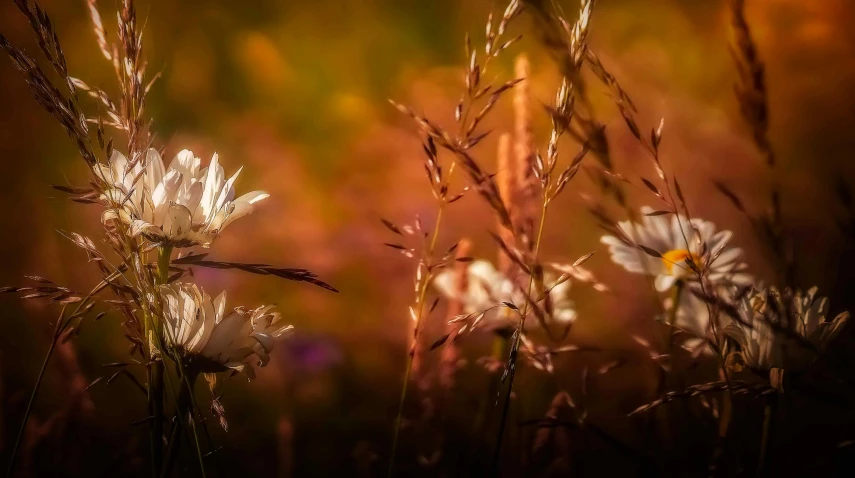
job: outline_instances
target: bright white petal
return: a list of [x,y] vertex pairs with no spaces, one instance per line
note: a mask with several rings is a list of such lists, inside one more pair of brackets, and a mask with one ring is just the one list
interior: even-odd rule
[[672,275],[658,275],[655,280],[655,287],[657,291],[664,292],[669,290],[674,285],[678,278]]

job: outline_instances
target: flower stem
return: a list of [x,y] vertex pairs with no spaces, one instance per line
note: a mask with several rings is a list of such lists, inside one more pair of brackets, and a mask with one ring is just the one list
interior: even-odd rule
[[[163,455],[163,395],[164,367],[162,355],[165,351],[161,350],[161,359],[155,360],[152,356],[152,362],[149,371],[149,385],[148,404],[151,422],[150,433],[150,441],[152,460],[152,476],[156,478],[160,475],[162,469]],[[158,249],[156,285],[167,284],[172,246],[163,246]],[[149,321],[152,327],[149,333],[156,335],[156,341],[160,343],[163,336],[163,325],[155,314],[150,313]]]
[[407,387],[409,382],[413,364],[412,355],[408,355],[408,358],[404,377],[404,381],[401,392],[400,397],[397,416],[396,416],[392,447],[387,476],[392,478],[394,471],[394,466],[402,421],[403,413],[403,409],[406,397]]
[[[392,477],[394,473],[394,467],[403,416],[403,410],[413,366],[414,357],[421,328],[421,322],[425,299],[428,287],[432,277],[431,269],[429,266],[420,286],[418,297],[415,330],[412,344],[408,352],[406,369],[402,386],[397,414],[396,418],[391,452],[387,475],[388,477]],[[441,223],[446,202],[444,200],[440,205],[431,239],[426,256],[428,262],[432,261],[433,254],[438,238]],[[454,169],[455,162],[450,168],[448,178],[452,176]],[[419,267],[423,267],[420,263]]]
[[[686,284],[681,280],[678,280],[673,287],[671,299],[672,303],[665,322],[664,343],[665,352],[668,356],[668,360],[673,362],[673,328],[676,321],[679,310],[680,300]],[[661,407],[655,412],[660,421],[662,435],[660,436],[663,446],[674,446],[674,440],[671,417],[667,407]],[[659,381],[657,389],[657,393],[660,397],[665,393],[668,386],[668,373],[665,368],[660,367],[659,372]]]
[[[519,327],[512,339],[507,371],[508,375],[507,377],[508,383],[501,415],[497,439],[495,444],[492,465],[492,471],[489,476],[498,476],[498,464],[502,446],[509,410],[516,368],[516,360],[528,310],[529,301],[526,300],[520,313]],[[544,197],[536,239],[533,251],[533,266],[537,266],[537,262],[539,251],[544,229],[548,203]],[[527,295],[530,298],[532,288],[534,284],[534,271],[532,271],[529,280]]]
[[493,357],[497,360],[501,361],[506,353],[508,338],[503,335],[497,334],[493,339],[492,347],[492,351]]
[[[192,392],[197,376],[196,374],[190,373],[186,379],[186,386],[181,386],[176,402],[176,421],[173,425],[165,456],[164,465],[161,475],[163,477],[167,477],[171,474],[177,454],[180,448],[180,443],[183,438],[182,433],[188,421],[186,420],[187,416],[192,414]],[[198,440],[197,442],[197,452],[198,450]]]
[[158,285],[165,285],[168,280],[171,255],[173,248],[172,246],[163,246],[158,249],[157,278]]
[[712,458],[712,467],[717,467],[720,459],[724,452],[732,414],[732,392],[730,388],[730,378],[723,358],[722,357],[719,372],[721,380],[726,382],[728,387],[722,398],[721,410],[719,415],[718,434],[716,446]]
[[770,428],[772,418],[773,402],[774,398],[769,398],[764,409],[764,417],[761,442],[756,474],[758,477],[763,475],[767,451]]
[[673,350],[673,327],[676,322],[676,319],[679,308],[681,296],[685,285],[682,280],[678,280],[675,284],[672,291],[672,306],[667,318],[667,325],[665,339],[667,346],[667,352],[670,356]]
[[14,446],[9,462],[6,474],[7,478],[11,476],[19,447],[26,429],[35,399],[39,390],[45,374],[47,366],[59,340],[61,334],[63,321],[65,313],[65,307],[64,305],[56,324],[52,340],[42,365],[28,402],[21,425]]

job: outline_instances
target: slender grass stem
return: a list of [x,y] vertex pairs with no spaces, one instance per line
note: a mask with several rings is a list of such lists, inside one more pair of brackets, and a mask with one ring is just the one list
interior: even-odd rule
[[149,371],[150,378],[148,399],[151,424],[150,425],[150,442],[152,462],[152,476],[157,477],[161,469],[162,457],[163,423],[163,362],[160,360],[156,360],[151,363]]
[[496,360],[500,360],[504,357],[507,352],[507,347],[508,339],[506,336],[497,334],[493,339],[492,344],[492,355]]
[[[668,356],[668,360],[673,362],[672,356],[674,347],[673,330],[679,310],[680,299],[685,288],[685,284],[683,280],[678,280],[673,287],[671,296],[672,304],[665,321],[665,328],[664,337],[665,349]],[[663,436],[660,437],[662,446],[667,447],[673,447],[675,443],[673,432],[672,416],[670,415],[667,407],[662,407],[655,413],[661,421],[661,431]],[[668,374],[665,368],[660,367],[658,390],[658,398],[663,395],[668,387]]]
[[[176,404],[176,409],[179,415],[186,405],[189,409],[190,413],[194,418],[191,422],[198,460],[202,477],[206,477],[203,459],[195,424],[195,417],[199,415],[193,394],[193,387],[198,373],[188,373],[185,369],[181,360],[176,360],[176,367],[179,378],[185,385],[180,387],[177,397],[169,375],[163,374],[172,396]],[[158,285],[165,285],[168,281],[172,246],[164,246],[158,250],[157,273],[155,280]],[[166,328],[161,323],[157,325],[159,333],[154,337],[157,342],[157,347],[162,351],[167,351],[165,338],[169,339],[170,343],[174,343],[174,339]],[[157,473],[163,473],[172,465],[163,464]],[[161,399],[160,406],[161,415],[163,411],[163,402]],[[168,447],[174,446],[171,438],[168,443]],[[183,430],[184,423],[180,421],[179,425]],[[179,439],[181,434],[174,430]],[[160,361],[161,368],[164,362]]]
[[[195,424],[195,420],[199,415],[199,409],[194,397],[193,393],[195,381],[198,377],[198,372],[188,372],[184,367],[182,362],[179,360],[175,362],[179,379],[184,383],[185,387],[180,387],[178,395],[176,395],[174,387],[168,373],[164,375],[168,387],[172,397],[176,404],[176,409],[179,415],[183,403],[188,407],[192,419],[191,423],[195,445],[197,458],[199,463],[201,476],[205,478],[206,474],[201,449]],[[165,337],[169,338],[170,343],[174,343],[174,337],[171,336],[168,329],[164,329],[164,337],[158,337],[159,343],[158,347],[164,350],[166,349],[163,339]],[[203,422],[203,429],[206,433],[210,445],[213,447],[211,438]],[[170,448],[173,444],[172,437],[167,443]],[[185,423],[180,422],[182,429]]]
[[387,476],[392,477],[394,473],[394,467],[403,415],[403,409],[407,393],[407,389],[411,374],[413,361],[411,356],[408,357],[404,379],[404,383],[401,391],[398,408],[398,412],[396,416],[392,447],[389,466]]
[[56,324],[52,340],[43,362],[36,381],[26,407],[22,421],[9,461],[6,476],[10,477],[14,468],[15,461],[33,406],[44,377],[47,366],[54,351],[61,335],[63,321],[66,308],[64,305]]
[[158,249],[158,256],[157,271],[158,275],[157,279],[159,285],[165,285],[168,280],[171,255],[173,248],[172,246],[164,246]]
[[[65,331],[70,321],[63,322],[65,315],[66,306],[63,307],[54,330],[52,342],[47,352],[26,408],[22,423],[10,459],[7,470],[7,477],[11,475],[19,447],[28,422],[35,399],[40,389],[47,366],[58,342],[60,338]],[[70,317],[76,316],[81,309],[88,304],[95,291],[93,291],[88,296],[78,303]]]
[[719,416],[718,433],[716,446],[713,453],[712,466],[716,466],[724,452],[732,416],[732,404],[733,396],[730,384],[730,380],[725,363],[724,358],[720,358],[720,366],[719,373],[720,377],[727,385],[727,389],[722,398],[722,404]]
[[764,409],[764,417],[758,462],[756,472],[756,476],[760,477],[764,475],[765,461],[768,447],[768,443],[770,428],[772,417],[773,405],[772,401],[775,398],[769,398]]
[[[516,361],[527,314],[529,301],[526,300],[520,313],[520,318],[519,327],[513,337],[509,358],[507,383],[507,389],[501,415],[498,433],[493,455],[491,476],[497,476],[498,470],[499,454],[500,456],[507,421],[516,368]],[[543,234],[548,204],[545,196],[542,205],[539,225],[533,252],[534,265],[536,265]],[[531,291],[534,285],[534,274],[532,273],[529,278],[527,296],[531,297]]]
[[[163,422],[164,410],[163,395],[164,367],[163,356],[164,350],[161,345],[161,359],[152,361],[150,371],[149,393],[148,397],[151,420],[150,435],[152,458],[152,477],[160,476],[163,466]],[[172,250],[172,246],[163,246],[158,249],[156,284],[161,285],[166,284],[168,278],[169,266]],[[158,343],[162,343],[163,331],[163,323],[157,319],[155,314],[150,314],[151,333],[155,336]]]
[[[206,477],[205,468],[197,431],[194,420],[192,423],[193,435],[197,453],[197,459],[199,463],[201,476],[204,478]],[[200,416],[199,407],[193,392],[195,383],[185,378],[185,384],[190,392],[190,399],[189,404],[191,413],[198,417]],[[206,425],[203,420],[199,420],[202,424],[202,428],[205,433],[208,443],[212,450],[214,450],[213,441]],[[187,377],[182,368],[181,372],[183,377]]]
[[[421,322],[427,290],[432,278],[432,273],[430,265],[437,242],[446,203],[443,199],[440,204],[430,242],[427,251],[428,270],[419,288],[416,316],[415,331],[412,344],[408,352],[407,363],[399,401],[398,411],[396,416],[391,453],[387,474],[388,478],[393,476],[395,462],[400,435],[400,431],[403,418],[403,410],[406,399],[409,382],[412,372],[414,356],[421,329]],[[456,163],[452,163],[449,169],[448,180],[452,177]]]
[[[193,412],[192,397],[193,387],[197,378],[197,374],[190,374],[190,376],[186,376],[186,386],[181,386],[176,402],[176,421],[171,431],[164,462],[164,467],[161,474],[164,478],[170,476],[177,456],[180,448],[180,442],[182,439],[182,433],[187,422],[184,420]],[[198,439],[197,442],[197,452],[201,458],[201,453],[198,449]]]
[[673,329],[679,309],[680,300],[685,286],[685,284],[682,280],[678,280],[675,284],[672,290],[672,307],[668,315],[666,323],[667,326],[665,334],[665,341],[667,345],[667,352],[670,356],[673,350]]

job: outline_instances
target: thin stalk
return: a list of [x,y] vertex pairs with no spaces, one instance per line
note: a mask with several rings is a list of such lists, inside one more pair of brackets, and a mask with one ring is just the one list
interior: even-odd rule
[[[668,355],[668,360],[673,360],[673,347],[674,343],[673,338],[673,329],[679,309],[680,300],[686,284],[682,280],[678,280],[672,289],[672,306],[666,318],[664,339],[666,352]],[[671,418],[668,413],[667,407],[660,407],[656,413],[661,420],[661,430],[664,436],[660,437],[662,441],[662,446],[674,447],[674,440],[672,432],[672,423]],[[658,390],[658,394],[660,397],[665,393],[667,386],[667,373],[664,368],[660,368]]]
[[507,337],[498,334],[493,338],[492,349],[492,353],[493,357],[497,360],[502,360],[506,353],[507,341],[508,343]]
[[667,351],[669,355],[673,352],[673,332],[672,330],[675,323],[680,301],[685,284],[682,280],[678,280],[672,290],[672,307],[668,315],[666,323],[667,327],[665,339],[667,346]]
[[[185,370],[181,361],[177,359],[176,364],[177,372],[181,381],[183,381],[186,387],[179,387],[178,399],[168,374],[163,375],[170,390],[171,394],[177,405],[182,401],[181,396],[185,394],[189,399],[190,413],[198,415],[198,407],[193,396],[193,387],[197,374],[188,374]],[[162,285],[168,283],[169,267],[171,258],[172,246],[164,246],[158,250],[157,271],[155,279],[156,284]],[[169,334],[169,330],[164,328],[162,323],[157,325],[160,333],[154,336],[158,347],[161,351],[166,351],[164,339],[168,334],[171,343],[174,343],[174,338]],[[191,423],[202,478],[206,477],[198,436],[195,425],[195,419]],[[161,400],[161,414],[163,404]],[[207,428],[205,430],[207,434]]]
[[732,415],[732,392],[730,386],[730,379],[725,367],[720,372],[728,386],[728,387],[723,399],[722,408],[720,415],[719,430],[719,437],[722,441],[726,440]]
[[158,285],[165,285],[168,280],[171,255],[173,248],[172,246],[164,246],[158,249],[157,277]]
[[150,434],[150,440],[152,456],[152,472],[153,476],[158,476],[162,461],[163,419],[163,387],[164,373],[162,360],[157,360],[152,362],[150,372],[151,382],[148,396],[151,421]]
[[764,409],[764,417],[761,442],[756,474],[759,477],[763,475],[765,465],[771,421],[772,417],[772,410],[773,406],[772,401],[775,398],[771,398],[767,402]]
[[205,474],[202,455],[199,441],[198,434],[196,427],[196,420],[190,420],[191,427],[193,432],[194,442],[196,446],[197,454],[197,458],[200,464],[200,469],[202,477],[205,478]]
[[[678,312],[679,304],[685,284],[682,280],[678,280],[672,290],[672,306],[666,319],[666,328],[664,337],[665,347],[669,358],[673,351],[673,327],[676,321],[676,317]],[[664,369],[660,369],[660,377],[658,389],[659,396],[664,393],[666,385],[666,375]]]
[[[190,392],[190,400],[189,402],[191,414],[195,414],[196,416],[200,416],[199,407],[195,399],[193,392],[193,387],[194,383],[191,383],[184,372],[179,361],[179,368],[181,368],[182,375],[185,379],[185,384]],[[196,428],[195,420],[191,420],[194,440],[197,452],[197,459],[199,463],[202,478],[206,477],[203,458]],[[206,435],[209,445],[213,450],[213,442],[207,427],[203,421],[202,423],[202,428]]]
[[[529,301],[525,300],[520,316],[519,327],[512,343],[509,357],[508,378],[508,384],[502,411],[497,439],[494,450],[491,476],[497,476],[499,456],[502,447],[504,434],[506,426],[514,380],[516,368],[516,359],[520,344],[521,336],[524,327],[527,314]],[[541,215],[533,253],[534,262],[536,265],[543,233],[548,204],[545,197],[541,209]],[[532,288],[534,284],[534,274],[530,275],[527,294],[530,298]]]
[[[163,418],[164,414],[163,403],[164,364],[162,355],[165,351],[161,346],[161,360],[153,360],[150,369],[149,393],[148,398],[150,415],[152,420],[150,430],[150,441],[152,457],[152,477],[159,477],[162,470],[163,460]],[[158,250],[156,284],[161,285],[166,284],[168,277],[169,264],[172,250],[172,246],[161,246]],[[163,323],[158,320],[156,314],[150,314],[151,334],[156,336],[159,344],[163,335]]]
[[719,373],[721,380],[726,382],[727,389],[722,398],[722,404],[719,416],[718,437],[712,460],[712,466],[717,466],[717,463],[724,451],[732,415],[732,392],[730,388],[730,381],[725,362],[723,357],[720,357],[720,366]]
[[[394,472],[394,467],[403,416],[403,410],[404,406],[413,365],[415,347],[421,328],[421,321],[427,289],[432,277],[431,267],[427,266],[428,270],[424,278],[419,290],[415,329],[414,342],[408,354],[405,374],[400,396],[398,410],[396,418],[391,452],[387,475],[388,477],[392,477]],[[438,210],[434,228],[426,256],[428,263],[432,261],[434,251],[438,238],[439,232],[444,210],[447,203],[443,199]],[[456,163],[452,163],[449,169],[448,181],[453,174]]]
[[[177,398],[169,374],[165,374],[166,382],[175,403],[178,404],[183,401],[181,397],[182,394],[189,398],[187,404],[191,415],[199,416],[199,408],[195,400],[193,393],[195,381],[198,376],[198,372],[186,372],[182,360],[177,360],[176,365],[179,378],[187,387],[180,388]],[[196,448],[201,475],[204,478],[206,476],[202,454],[194,419],[191,423],[193,430],[193,436]],[[166,349],[163,339],[165,337],[158,337],[158,347],[163,350]],[[175,341],[169,332],[169,329],[164,329],[164,336],[167,336],[171,343]],[[212,441],[207,429],[203,423],[203,429],[206,433],[209,443],[213,446]],[[176,410],[180,409],[177,404]]]
[[47,366],[59,340],[61,333],[66,306],[63,306],[55,327],[52,341],[46,354],[42,365],[28,402],[24,415],[21,426],[17,435],[12,454],[10,458],[6,474],[7,478],[11,476],[13,470],[16,457],[30,416],[35,399],[39,390],[45,374]]
[[[182,438],[182,433],[186,424],[185,420],[188,415],[192,413],[192,391],[197,377],[196,373],[186,377],[186,386],[181,387],[176,402],[176,422],[172,428],[164,462],[164,467],[161,474],[164,478],[170,476],[174,465],[175,459],[179,451]],[[198,440],[197,442],[197,451],[198,449]]]
[[398,412],[396,417],[390,461],[387,474],[388,477],[392,477],[394,473],[394,466],[397,450],[403,413],[403,409],[406,397],[407,388],[409,382],[413,364],[412,355],[408,353],[408,357],[404,379],[404,383],[401,392],[399,401]]
[[175,420],[170,430],[164,462],[164,468],[161,473],[161,477],[165,478],[169,476],[173,467],[175,457],[178,452],[178,447],[175,443],[182,439],[182,434],[180,433],[183,426],[181,423],[181,416],[179,413],[175,418]]

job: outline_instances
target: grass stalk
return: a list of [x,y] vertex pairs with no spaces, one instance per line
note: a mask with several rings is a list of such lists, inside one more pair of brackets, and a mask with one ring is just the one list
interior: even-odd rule
[[773,408],[773,402],[774,398],[769,398],[764,408],[764,417],[758,462],[756,472],[756,476],[760,477],[764,475],[765,462],[767,453],[769,436],[771,424]]
[[[507,372],[508,374],[507,380],[508,382],[501,414],[499,428],[493,455],[492,464],[492,468],[490,476],[497,476],[498,470],[499,454],[500,456],[508,415],[516,368],[516,360],[518,353],[521,339],[521,335],[524,329],[525,321],[528,311],[528,306],[529,302],[525,301],[521,310],[519,326],[512,339]],[[548,204],[545,196],[542,204],[539,224],[533,251],[533,259],[534,265],[536,265],[540,246],[543,234]],[[527,290],[527,294],[530,298],[532,289],[534,285],[534,274],[529,276],[529,282]]]
[[672,307],[668,315],[666,323],[667,324],[665,339],[667,352],[670,356],[673,350],[673,329],[679,309],[680,301],[685,284],[682,280],[678,280],[675,284],[672,290]]
[[44,359],[36,381],[27,404],[19,431],[17,435],[9,461],[6,474],[7,478],[11,476],[14,468],[15,460],[29,420],[35,400],[43,380],[47,366],[58,343],[63,329],[62,325],[66,308],[64,305],[56,324],[52,340]]
[[[164,364],[162,355],[165,351],[161,346],[161,358],[151,362],[148,402],[151,420],[150,435],[152,463],[152,477],[159,477],[163,466],[163,418],[164,414],[163,403]],[[157,267],[157,275],[156,279],[157,285],[162,285],[167,283],[172,246],[163,246],[158,248]],[[156,314],[150,314],[150,324],[152,328],[150,333],[156,336],[156,340],[161,344],[163,335],[163,323],[157,319]]]
[[[432,273],[430,265],[437,242],[446,202],[443,200],[440,204],[430,242],[426,255],[428,263],[427,271],[419,289],[414,337],[407,356],[407,363],[398,406],[393,435],[393,439],[387,476],[392,477],[394,473],[394,467],[400,435],[400,431],[403,418],[403,410],[406,399],[409,382],[412,373],[414,357],[421,328],[421,322],[427,290],[432,278]],[[450,166],[448,175],[449,181],[453,174],[456,162]]]
[[[193,412],[192,401],[193,388],[197,378],[197,374],[190,374],[186,380],[186,386],[181,386],[176,402],[176,421],[170,433],[170,437],[165,455],[164,466],[161,475],[163,478],[170,476],[177,456],[180,448],[180,443],[183,438],[183,432],[187,422],[184,420]],[[197,441],[197,453],[198,451],[198,439]]]
[[717,442],[713,454],[711,467],[717,467],[720,459],[724,452],[732,416],[733,396],[729,375],[723,357],[720,357],[720,366],[719,373],[721,380],[725,382],[727,387],[724,393],[723,392],[721,409],[719,417]]

